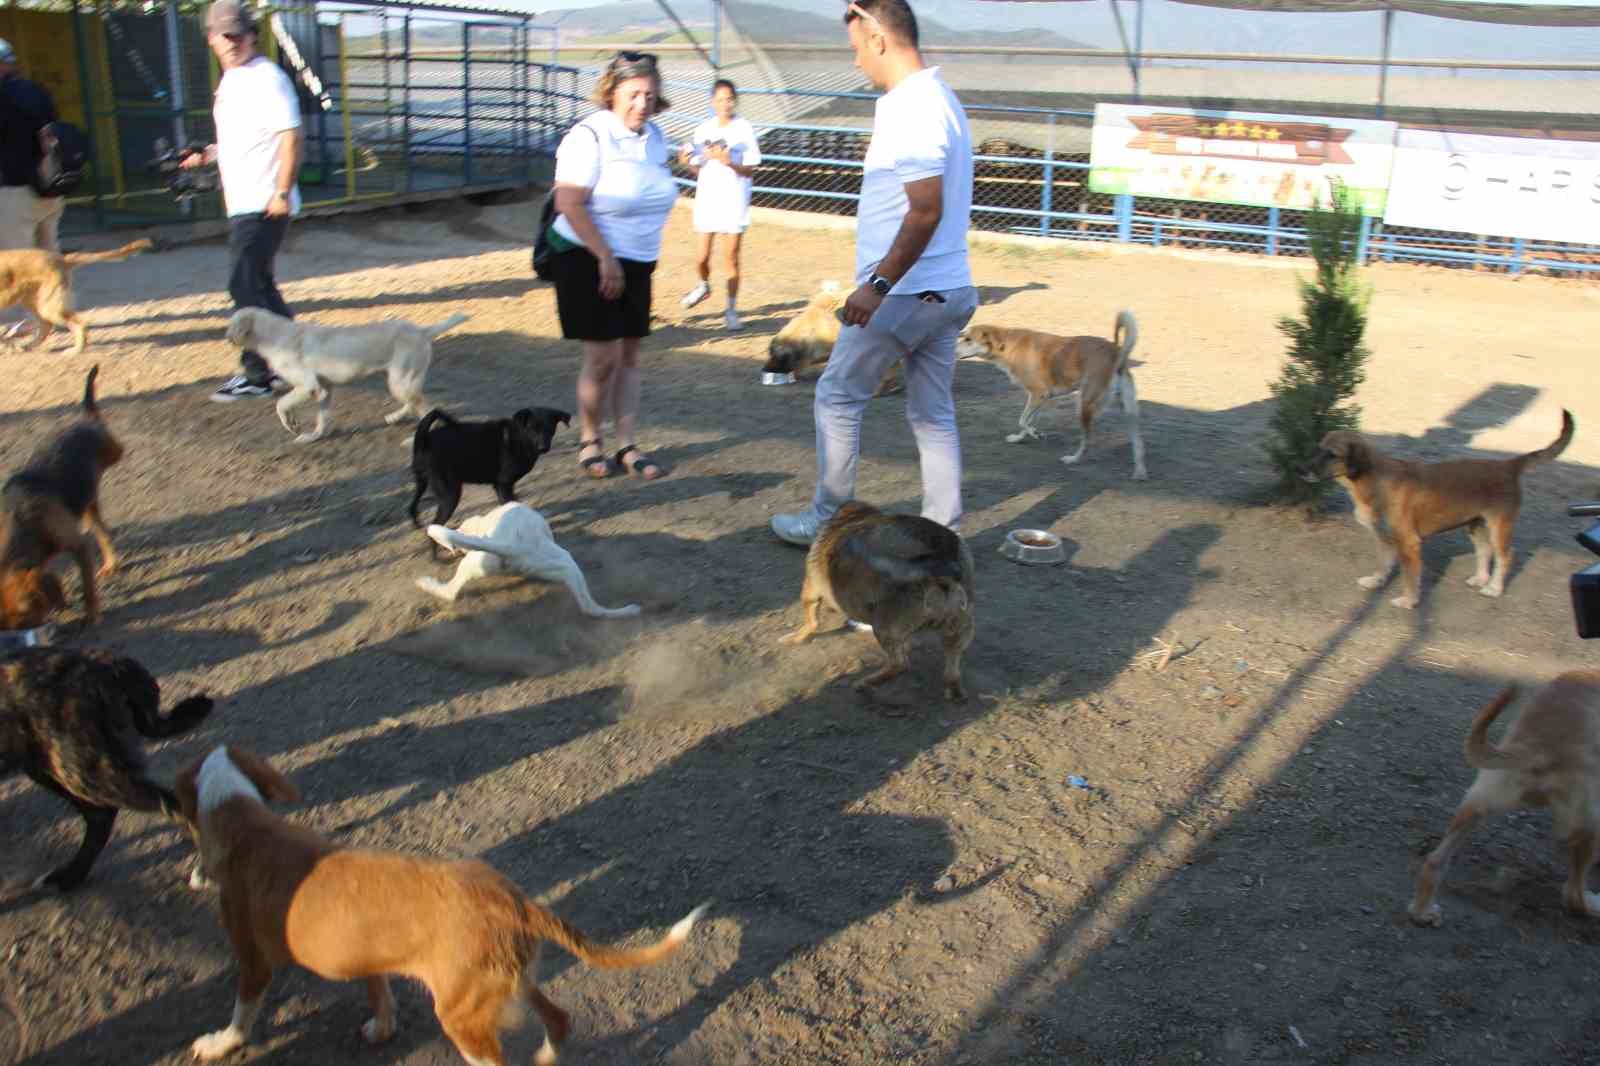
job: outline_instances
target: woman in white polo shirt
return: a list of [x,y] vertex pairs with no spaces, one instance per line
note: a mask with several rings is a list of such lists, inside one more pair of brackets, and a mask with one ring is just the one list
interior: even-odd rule
[[[594,478],[608,477],[613,466],[651,481],[663,472],[635,441],[640,396],[639,343],[650,331],[651,282],[667,218],[679,192],[668,166],[670,152],[665,136],[651,118],[669,106],[661,96],[655,55],[621,51],[598,80],[593,98],[604,108],[571,128],[557,149],[555,176],[555,206],[560,215],[550,228],[553,278],[563,336],[583,342],[583,361],[577,384],[581,466]],[[608,415],[613,421],[618,451],[608,460],[601,427]]]
[[737,330],[741,326],[736,307],[740,278],[740,255],[742,235],[749,225],[752,177],[761,160],[757,136],[751,124],[737,115],[737,91],[732,81],[718,78],[711,94],[715,114],[694,131],[691,143],[682,149],[682,163],[693,171],[697,179],[693,221],[698,238],[697,263],[700,283],[680,300],[686,310],[710,297],[710,262],[717,233],[725,237],[727,304],[724,319],[726,329]]

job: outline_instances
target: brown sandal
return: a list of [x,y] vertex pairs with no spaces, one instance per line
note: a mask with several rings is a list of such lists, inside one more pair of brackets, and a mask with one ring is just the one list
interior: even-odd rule
[[[620,470],[648,481],[661,477],[663,472],[658,464],[647,454],[639,450],[636,445],[631,444],[621,449],[612,459]],[[624,458],[634,452],[634,459],[631,464]],[[655,470],[654,474],[642,473],[643,470]]]
[[[580,458],[579,462],[587,475],[594,479],[602,479],[610,476],[612,472],[611,464],[603,452],[588,458]],[[603,445],[603,440],[598,439],[580,441],[578,445],[580,451],[590,446],[599,447]]]

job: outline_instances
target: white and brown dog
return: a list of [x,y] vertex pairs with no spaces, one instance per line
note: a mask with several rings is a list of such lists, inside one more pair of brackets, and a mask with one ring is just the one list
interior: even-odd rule
[[202,1060],[216,1060],[245,1045],[274,971],[292,963],[330,980],[365,979],[373,1015],[361,1028],[368,1043],[384,1042],[396,1032],[395,1003],[388,981],[390,974],[415,979],[427,986],[446,1035],[471,1066],[504,1066],[499,1032],[517,1026],[530,1005],[543,1021],[547,1037],[534,1062],[551,1065],[571,1025],[567,1013],[542,994],[534,981],[541,942],[551,940],[591,966],[618,969],[645,966],[670,956],[684,944],[705,905],[688,914],[654,945],[628,950],[599,945],[526,896],[513,883],[486,864],[340,847],[310,830],[292,824],[267,808],[266,801],[293,803],[299,798],[296,788],[260,756],[234,746],[219,747],[178,774],[175,790],[185,817],[196,827],[202,864],[220,888],[222,920],[241,971],[231,1024],[195,1040],[192,1051]]
[[1133,480],[1146,480],[1145,447],[1140,431],[1137,393],[1127,362],[1137,340],[1137,324],[1131,312],[1124,310],[1116,315],[1113,340],[1091,336],[1064,337],[1032,330],[992,325],[970,325],[958,337],[956,353],[959,359],[987,361],[1001,368],[1025,393],[1025,406],[1019,418],[1019,430],[1005,438],[1012,444],[1040,436],[1033,423],[1041,406],[1053,396],[1077,392],[1082,439],[1077,450],[1060,458],[1067,465],[1077,464],[1084,455],[1094,421],[1110,398],[1118,395],[1128,423],[1134,458]]
[[1443,922],[1436,899],[1439,884],[1453,851],[1484,817],[1520,806],[1550,808],[1555,834],[1568,853],[1568,875],[1562,894],[1567,910],[1582,917],[1600,917],[1600,895],[1587,891],[1587,873],[1600,856],[1600,814],[1594,799],[1600,792],[1600,670],[1579,670],[1561,674],[1535,696],[1496,747],[1486,737],[1490,726],[1515,697],[1515,687],[1507,687],[1477,715],[1465,741],[1465,760],[1479,771],[1438,846],[1426,858],[1418,874],[1409,914],[1418,925],[1437,926]]
[[329,391],[324,382],[345,383],[365,373],[386,368],[389,392],[403,406],[385,416],[385,422],[392,425],[408,417],[421,419],[427,406],[423,388],[432,360],[434,339],[470,318],[460,312],[433,326],[423,327],[397,319],[344,327],[323,326],[292,320],[261,308],[244,308],[234,312],[226,332],[227,340],[239,349],[257,349],[275,373],[292,387],[276,403],[277,414],[286,431],[297,432],[288,415],[292,409],[315,398],[318,406],[314,430],[295,436],[300,444],[321,439],[328,431]]
[[465,520],[458,531],[436,523],[427,527],[427,535],[440,545],[466,554],[448,585],[428,576],[416,578],[417,587],[447,602],[454,602],[467,582],[483,577],[506,573],[520,574],[534,579],[563,583],[570,589],[585,615],[612,619],[639,615],[641,607],[632,604],[616,608],[607,608],[595,602],[582,571],[573,557],[556,543],[547,521],[539,512],[514,500],[482,515]]

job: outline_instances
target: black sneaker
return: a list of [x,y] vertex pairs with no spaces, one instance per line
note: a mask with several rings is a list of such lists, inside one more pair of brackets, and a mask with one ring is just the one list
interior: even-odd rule
[[271,383],[265,384],[253,383],[243,375],[236,375],[222,384],[210,397],[213,402],[226,403],[248,398],[268,397],[274,393]]

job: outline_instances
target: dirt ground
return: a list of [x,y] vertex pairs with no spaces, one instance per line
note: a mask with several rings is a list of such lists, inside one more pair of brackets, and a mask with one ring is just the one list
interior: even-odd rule
[[[1527,476],[1513,577],[1500,602],[1474,594],[1465,535],[1430,541],[1424,604],[1413,614],[1357,587],[1373,549],[1342,504],[1319,522],[1261,504],[1269,389],[1285,349],[1273,320],[1295,310],[1298,262],[987,242],[974,247],[985,320],[1099,334],[1123,306],[1139,315],[1138,371],[1152,480],[1135,484],[1122,421],[1110,416],[1080,467],[1057,462],[1075,438],[1062,406],[1044,443],[1005,444],[1022,401],[996,369],[963,363],[955,379],[966,458],[966,530],[978,562],[978,638],[966,661],[970,703],[941,702],[932,645],[876,700],[856,695],[848,680],[878,659],[871,637],[841,631],[796,650],[775,643],[795,623],[803,556],[768,533],[770,514],[804,505],[814,484],[810,382],[772,389],[756,383],[768,338],[822,278],[849,276],[849,232],[761,217],[748,238],[744,333],[723,333],[717,299],[686,315],[676,305],[692,278],[687,211],[678,212],[657,277],[658,332],[647,342],[643,441],[672,471],[660,482],[584,479],[569,430],[520,487],[587,571],[601,603],[642,602],[638,620],[584,619],[564,589],[509,580],[482,585],[448,609],[411,584],[434,569],[406,516],[410,427],[385,427],[381,377],[336,391],[330,440],[295,446],[264,402],[208,403],[235,358],[223,341],[225,248],[215,241],[80,271],[78,292],[95,326],[88,353],[0,351],[0,454],[7,470],[73,410],[87,368],[98,361],[106,416],[129,447],[102,490],[123,566],[107,583],[104,624],[62,640],[131,653],[161,677],[168,700],[204,689],[220,706],[197,732],[151,748],[158,774],[223,740],[268,753],[306,793],[292,817],[355,844],[485,858],[595,937],[654,936],[705,898],[716,906],[681,956],[644,972],[589,972],[556,951],[543,964],[552,997],[575,1012],[569,1063],[1468,1063],[1600,1062],[1600,928],[1560,910],[1562,865],[1542,813],[1499,819],[1462,851],[1443,890],[1444,928],[1413,929],[1404,914],[1413,874],[1471,778],[1459,751],[1469,717],[1508,678],[1534,684],[1593,658],[1573,633],[1566,579],[1586,562],[1564,502],[1600,494],[1591,389],[1600,289],[1589,283],[1376,265],[1363,424],[1393,450],[1414,456],[1501,455],[1545,445],[1570,406],[1580,431],[1564,458]],[[191,1039],[228,1021],[234,970],[209,897],[187,891],[188,840],[155,818],[126,814],[87,886],[66,899],[25,893],[27,880],[71,852],[81,823],[41,790],[17,778],[0,786],[6,856],[0,911],[0,1055],[32,1063],[185,1063]],[[430,394],[455,412],[488,417],[527,404],[572,405],[578,351],[557,337],[552,294],[528,272],[530,203],[390,212],[299,224],[279,265],[289,303],[319,323],[473,315],[439,343]],[[290,972],[277,980],[243,1063],[457,1062],[418,986],[400,986],[401,1032],[380,1052],[362,1045],[363,990]],[[889,509],[916,510],[920,482],[899,396],[869,409],[859,495]],[[1066,566],[1023,569],[996,552],[1015,527],[1049,527],[1069,544]],[[511,1061],[527,1061],[538,1026],[509,1039]],[[493,503],[482,487],[468,490],[463,516]]]

